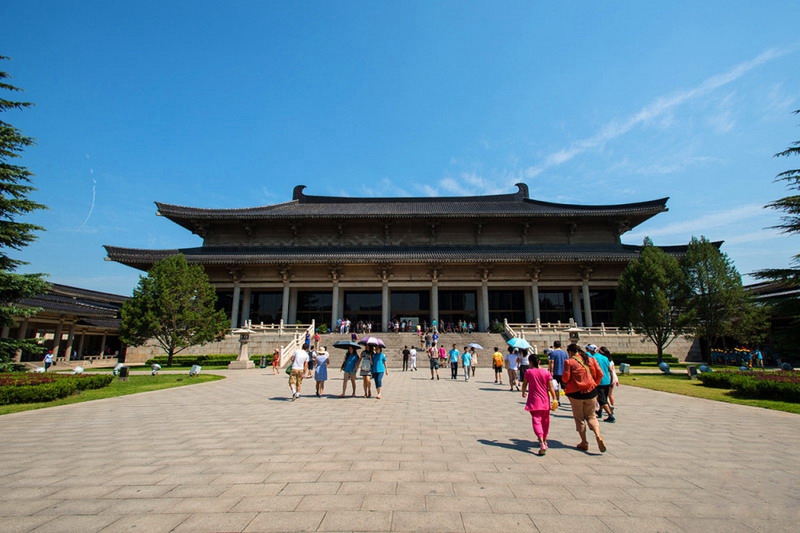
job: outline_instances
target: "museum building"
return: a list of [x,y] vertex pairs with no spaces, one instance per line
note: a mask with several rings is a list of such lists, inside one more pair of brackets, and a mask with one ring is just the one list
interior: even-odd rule
[[[622,244],[620,236],[665,210],[667,198],[637,203],[606,205],[573,205],[530,200],[528,186],[520,182],[516,193],[484,196],[383,198],[312,196],[304,193],[305,186],[295,186],[291,201],[259,207],[235,209],[209,209],[156,203],[158,213],[204,239],[201,247],[155,250],[106,246],[108,259],[145,271],[157,261],[174,254],[183,254],[190,263],[202,264],[218,293],[218,302],[230,315],[232,328],[246,323],[301,323],[334,324],[340,319],[373,323],[373,331],[383,331],[392,319],[424,323],[473,322],[483,332],[495,321],[567,323],[572,319],[580,326],[612,325],[617,278],[630,260],[639,256],[640,246]],[[685,246],[662,248],[669,253],[681,253]]]

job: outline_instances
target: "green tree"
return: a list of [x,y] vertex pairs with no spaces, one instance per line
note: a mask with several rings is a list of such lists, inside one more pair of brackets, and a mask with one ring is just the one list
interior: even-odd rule
[[155,339],[168,355],[168,366],[172,365],[174,355],[191,346],[200,345],[223,338],[228,328],[228,320],[224,311],[215,309],[216,293],[201,265],[189,264],[183,255],[178,254],[159,261],[149,270],[147,276],[141,276],[132,297],[122,306],[121,339],[132,346],[141,346],[150,339]]
[[699,239],[692,237],[682,261],[682,266],[686,277],[688,290],[687,307],[690,311],[691,321],[696,333],[700,337],[702,354],[706,360],[710,361],[710,347],[719,343],[722,339],[729,337],[742,342],[752,341],[758,338],[759,330],[763,333],[764,323],[758,317],[762,315],[742,285],[741,277],[728,256],[703,236]]
[[[776,300],[771,311],[775,316],[786,317],[790,320],[789,326],[777,341],[794,350],[800,339],[797,333],[800,322],[800,299],[795,295],[791,295],[792,290],[787,290],[788,295]],[[800,194],[792,194],[764,206],[784,213],[780,224],[773,227],[784,233],[791,234],[800,234]],[[755,272],[754,276],[759,279],[769,281],[787,289],[795,289],[800,287],[800,254],[793,256],[791,263],[784,268],[766,269]],[[783,182],[790,191],[800,192],[800,168],[783,171],[775,177],[775,181]],[[796,141],[785,150],[775,154],[775,157],[787,157],[800,155],[800,141]],[[793,113],[800,114],[800,108]]]
[[664,349],[678,336],[687,319],[683,304],[683,297],[685,293],[685,278],[678,260],[654,245],[649,238],[645,238],[639,258],[632,260],[621,274],[617,290],[615,320],[618,324],[630,324],[637,332],[646,336],[657,347],[658,363],[662,361]]
[[[34,140],[24,135],[14,126],[0,119],[0,326],[13,327],[23,319],[37,313],[40,309],[20,307],[17,302],[25,298],[46,292],[50,286],[44,279],[45,274],[18,274],[15,269],[27,263],[8,256],[10,250],[19,251],[36,239],[36,232],[44,229],[36,225],[20,222],[19,217],[46,207],[31,200],[27,196],[36,189],[31,184],[32,173],[22,166],[12,163],[26,148],[34,144]],[[40,352],[41,348],[33,340],[0,338],[0,367],[6,367],[16,353],[21,351]],[[15,101],[0,97],[0,112],[29,108],[32,103]],[[0,71],[0,90],[16,92],[21,90],[7,82],[10,77],[6,72]],[[6,56],[0,56],[0,60],[8,60]]]

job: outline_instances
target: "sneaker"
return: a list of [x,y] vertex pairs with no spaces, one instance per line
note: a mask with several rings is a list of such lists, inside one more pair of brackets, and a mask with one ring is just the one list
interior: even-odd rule
[[292,396],[291,401],[295,401],[297,398],[297,393],[292,393]]
[[612,414],[602,421],[607,422],[613,423],[615,422],[615,418]]
[[599,409],[595,411],[596,416],[599,418],[602,416],[602,409]]

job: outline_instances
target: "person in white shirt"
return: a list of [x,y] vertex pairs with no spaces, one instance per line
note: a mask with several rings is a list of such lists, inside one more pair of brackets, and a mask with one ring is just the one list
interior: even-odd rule
[[412,347],[410,350],[410,371],[416,371],[417,369],[416,363],[417,359],[417,353],[416,348]]
[[308,354],[309,345],[306,342],[301,349],[296,350],[292,358],[291,368],[289,380],[289,384],[292,394],[292,401],[293,401],[300,397],[300,392],[303,379],[308,370],[309,355]]
[[507,371],[509,380],[510,388],[511,392],[515,390],[521,391],[517,376],[519,367],[519,355],[513,347],[509,347],[508,352],[505,356],[505,367]]

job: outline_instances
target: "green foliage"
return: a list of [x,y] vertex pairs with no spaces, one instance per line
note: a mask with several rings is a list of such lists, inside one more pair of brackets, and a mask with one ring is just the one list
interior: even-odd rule
[[328,325],[323,323],[319,325],[316,329],[317,332],[321,334],[327,334],[329,331]]
[[0,374],[0,405],[19,403],[26,403],[47,402],[66,397],[78,391],[103,388],[109,385],[113,380],[113,376],[108,374],[102,375],[87,374],[83,375],[37,374],[26,374],[15,373],[11,374]]
[[[188,368],[196,364],[204,367],[221,366],[226,366],[232,361],[236,360],[239,355],[233,354],[214,354],[212,355],[196,355],[174,356],[172,362],[172,367],[184,367]],[[144,365],[158,364],[164,366],[168,364],[168,356],[157,356],[146,361]],[[250,356],[250,360],[258,365],[262,356],[261,354]],[[268,364],[271,364],[273,354],[266,354]]]
[[494,322],[490,325],[489,332],[492,333],[504,333],[505,331],[505,325],[499,322]]
[[728,256],[720,251],[717,246],[703,237],[699,239],[693,237],[682,260],[682,266],[686,276],[688,291],[687,307],[691,310],[691,321],[697,335],[703,339],[701,346],[705,360],[709,360],[709,347],[716,344],[722,337],[730,337],[742,341],[750,340],[765,328],[761,315],[747,292],[743,288],[740,276]]
[[[24,135],[14,126],[0,119],[0,327],[6,326],[13,327],[16,323],[15,318],[20,319],[36,313],[38,309],[22,308],[15,303],[22,299],[46,292],[49,286],[44,280],[44,274],[15,274],[15,270],[26,262],[8,256],[8,249],[18,251],[36,239],[36,232],[44,229],[39,226],[17,220],[32,212],[46,207],[29,199],[28,195],[36,189],[31,185],[32,173],[22,166],[15,164],[13,160],[20,157],[23,150],[34,144],[34,140]],[[39,348],[32,340],[0,339],[0,363],[8,363],[18,351],[36,352]],[[0,98],[0,112],[25,109],[33,104]],[[21,90],[7,82],[10,77],[6,72],[0,71],[0,90],[16,92]],[[0,55],[0,60],[9,59]]]
[[639,257],[631,261],[620,276],[616,299],[615,320],[620,324],[629,324],[638,332],[644,335],[654,343],[660,357],[665,348],[680,334],[679,329],[685,325],[688,319],[684,306],[685,300],[685,277],[676,258],[667,254],[661,249],[654,246],[650,240],[646,238]]
[[714,388],[733,389],[740,397],[791,402],[800,402],[800,372],[779,372],[775,373],[753,372],[713,372],[698,374],[698,379],[706,386]]
[[134,290],[132,298],[126,301],[122,308],[121,339],[132,346],[142,345],[150,339],[155,339],[168,355],[167,366],[171,365],[174,355],[191,346],[200,345],[223,338],[229,327],[227,316],[223,310],[215,310],[216,294],[201,266],[188,263],[183,255],[178,254],[161,260],[152,267],[146,277],[141,277],[138,285]]

